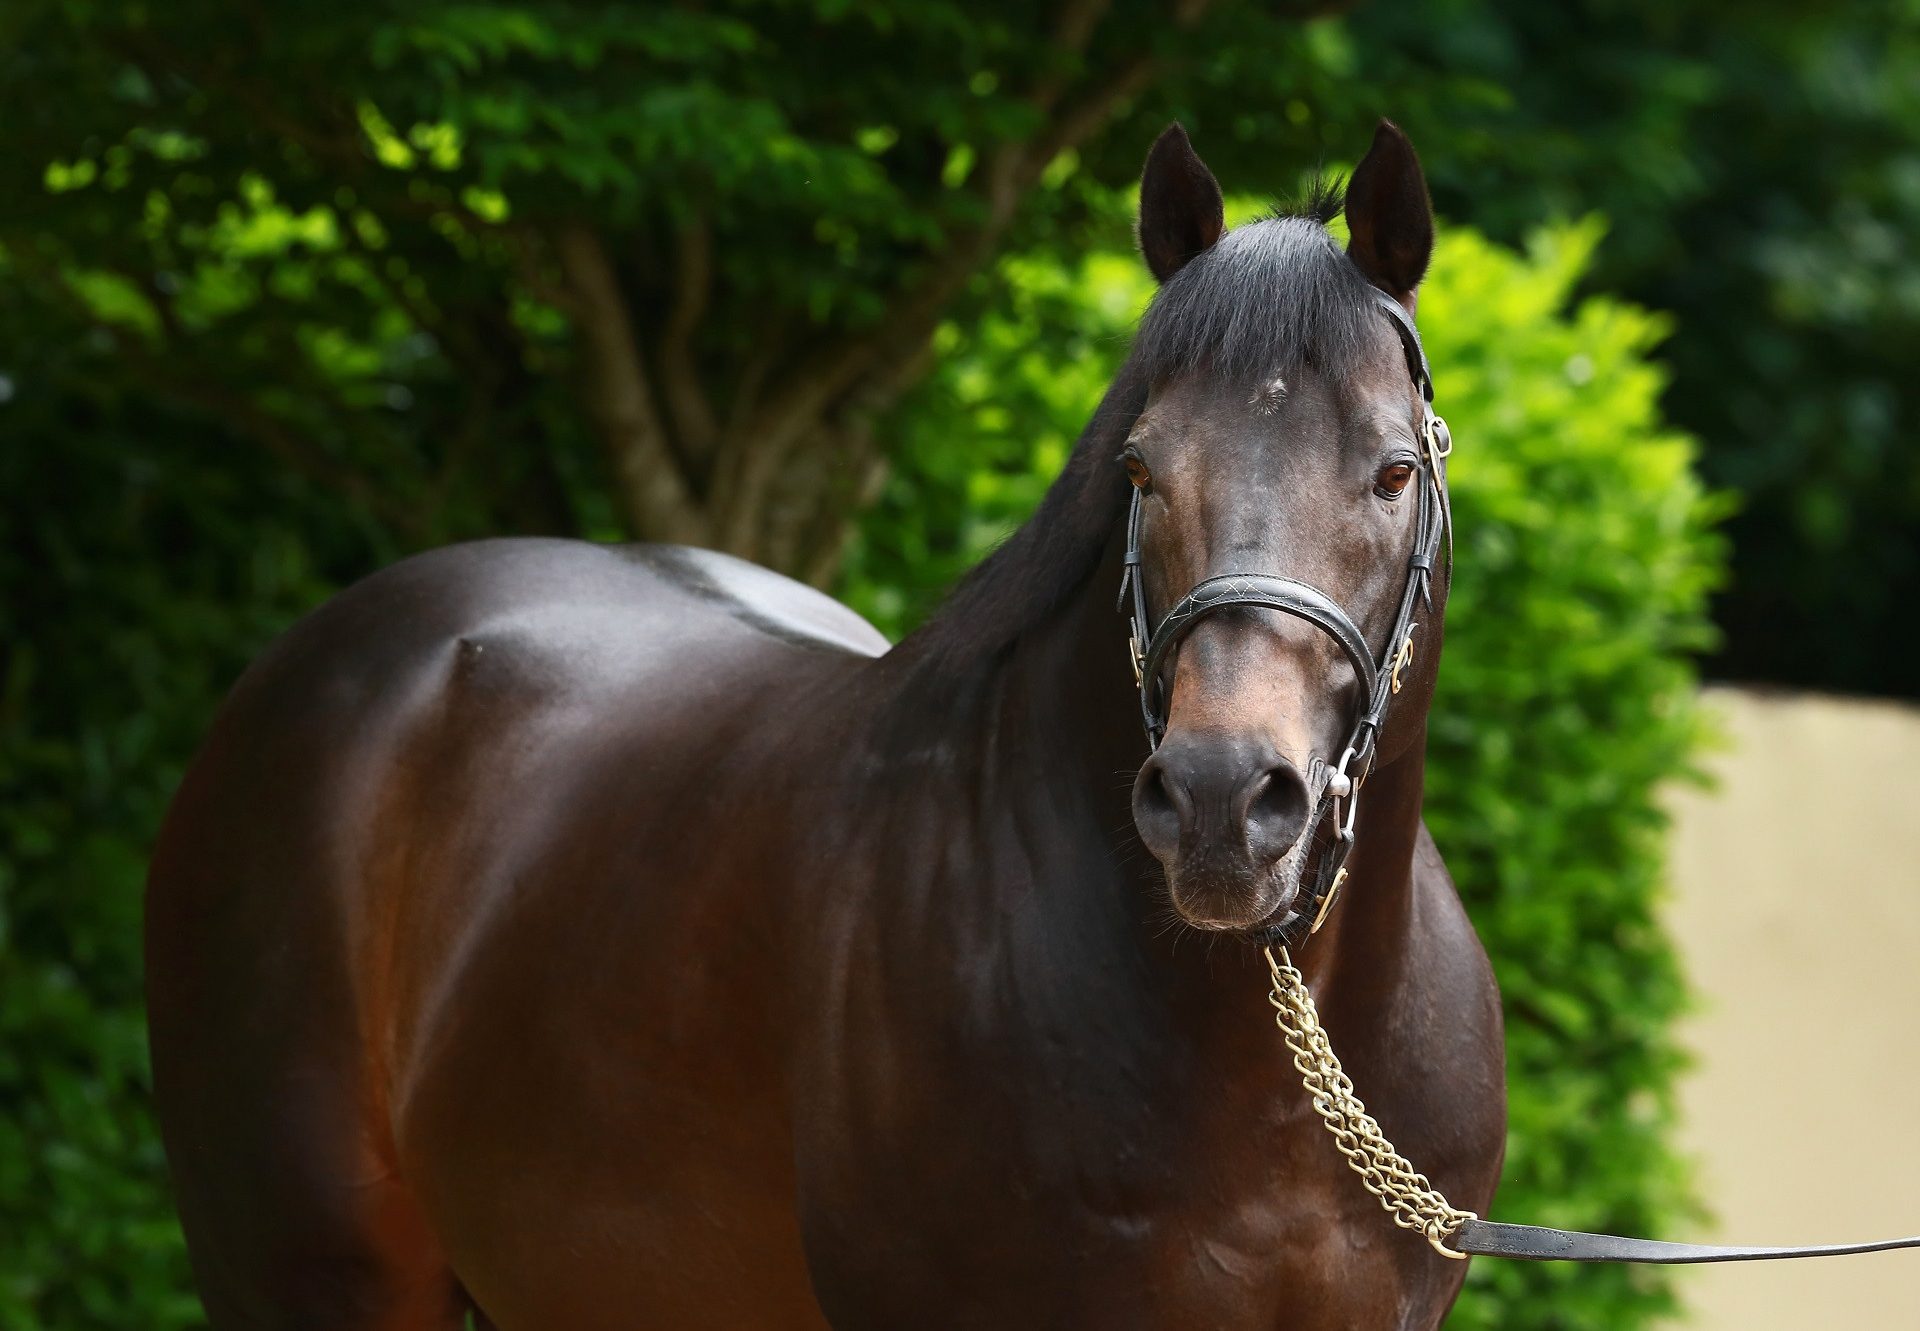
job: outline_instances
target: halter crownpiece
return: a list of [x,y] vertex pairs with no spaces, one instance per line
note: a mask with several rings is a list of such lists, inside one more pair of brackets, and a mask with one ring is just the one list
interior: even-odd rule
[[1378,653],[1345,610],[1330,595],[1298,579],[1267,573],[1229,573],[1204,579],[1177,601],[1156,626],[1150,623],[1142,574],[1143,493],[1136,488],[1130,502],[1119,608],[1129,613],[1129,649],[1139,691],[1142,719],[1150,747],[1157,748],[1166,730],[1160,674],[1174,648],[1204,617],[1228,608],[1265,608],[1306,620],[1333,639],[1355,671],[1358,686],[1356,715],[1338,762],[1327,769],[1307,826],[1311,832],[1331,815],[1334,837],[1316,872],[1306,912],[1315,933],[1326,918],[1345,873],[1345,862],[1353,846],[1357,793],[1371,769],[1379,734],[1413,652],[1419,610],[1431,608],[1432,572],[1442,546],[1449,543],[1451,526],[1444,465],[1453,445],[1445,423],[1432,409],[1433,385],[1422,343],[1412,318],[1397,300],[1376,289],[1373,296],[1396,330],[1421,401],[1419,484],[1414,546],[1392,629]]

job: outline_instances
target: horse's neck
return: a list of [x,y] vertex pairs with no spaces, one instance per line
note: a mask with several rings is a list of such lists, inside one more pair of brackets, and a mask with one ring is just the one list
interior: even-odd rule
[[1029,629],[995,667],[999,674],[980,734],[999,755],[1018,754],[1006,798],[1022,798],[1019,783],[1028,786],[1027,797],[1041,793],[1032,787],[1076,780],[1094,797],[1085,801],[1087,812],[1100,819],[1110,842],[1132,841],[1128,811],[1131,778],[1147,754],[1127,648],[1124,619],[1114,608],[1114,589],[1119,585],[1121,547],[1117,533],[1110,551],[1087,586],[1056,615]]
[[1146,753],[1122,623],[1111,602],[1119,578],[1120,549],[1117,537],[1098,571],[1077,594],[973,666],[975,673],[955,690],[962,703],[948,719],[955,756],[950,776],[962,789],[935,793],[964,824],[954,830],[980,852],[965,859],[982,870],[972,882],[942,884],[939,889],[973,898],[953,905],[1016,926],[1081,921],[1091,933],[1112,933],[1117,911],[1139,912],[1149,874],[1159,872],[1132,835],[1129,808],[1130,782]]

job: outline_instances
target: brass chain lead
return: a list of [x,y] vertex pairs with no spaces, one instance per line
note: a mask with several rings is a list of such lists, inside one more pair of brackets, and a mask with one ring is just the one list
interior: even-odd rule
[[1468,1255],[1445,1247],[1445,1240],[1478,1214],[1454,1207],[1385,1137],[1378,1123],[1367,1111],[1333,1051],[1301,972],[1293,966],[1286,947],[1264,949],[1273,984],[1268,996],[1277,1022],[1316,1113],[1321,1117],[1342,1156],[1399,1227],[1424,1235],[1436,1252],[1449,1259],[1462,1260]]

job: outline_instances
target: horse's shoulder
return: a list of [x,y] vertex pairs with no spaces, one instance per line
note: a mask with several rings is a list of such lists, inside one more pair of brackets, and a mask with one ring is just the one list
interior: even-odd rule
[[1413,857],[1415,912],[1425,964],[1413,973],[1427,983],[1445,986],[1459,996],[1472,993],[1490,1008],[1493,1025],[1498,1026],[1497,986],[1485,949],[1471,922],[1449,870],[1424,820],[1418,826]]
[[1456,1204],[1484,1209],[1497,1179],[1505,1141],[1504,1024],[1499,989],[1491,963],[1424,820],[1419,827],[1413,859],[1418,964],[1410,969],[1403,1004],[1411,1016],[1407,1029],[1418,1032],[1419,1054],[1409,1051],[1398,1063],[1410,1082],[1404,1093],[1424,1111],[1421,1147],[1457,1191]]

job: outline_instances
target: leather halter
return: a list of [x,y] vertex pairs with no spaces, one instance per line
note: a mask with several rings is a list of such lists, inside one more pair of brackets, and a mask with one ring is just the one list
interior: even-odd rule
[[1310,837],[1331,814],[1334,836],[1313,881],[1306,915],[1314,932],[1322,925],[1345,876],[1345,862],[1353,846],[1358,791],[1370,772],[1381,730],[1412,654],[1420,610],[1432,611],[1432,570],[1451,529],[1445,465],[1452,446],[1445,422],[1434,412],[1431,372],[1413,319],[1397,301],[1377,289],[1372,293],[1398,334],[1421,404],[1415,536],[1405,583],[1391,632],[1377,654],[1351,616],[1330,595],[1298,579],[1270,573],[1229,573],[1206,578],[1181,597],[1155,627],[1151,626],[1142,574],[1143,492],[1136,488],[1130,504],[1119,608],[1129,612],[1130,648],[1149,746],[1157,749],[1166,729],[1160,674],[1174,649],[1204,617],[1229,608],[1267,608],[1307,621],[1333,639],[1353,669],[1357,686],[1355,714],[1339,761],[1329,769],[1316,758],[1315,768],[1324,772],[1304,834]]
[[[1450,543],[1451,525],[1444,467],[1452,445],[1445,424],[1432,408],[1433,384],[1417,330],[1403,306],[1378,291],[1377,300],[1396,328],[1422,402],[1419,511],[1406,582],[1391,633],[1378,654],[1342,607],[1322,591],[1296,579],[1271,574],[1239,573],[1210,577],[1190,589],[1151,631],[1141,574],[1142,493],[1136,489],[1129,514],[1121,606],[1131,600],[1131,649],[1149,744],[1157,748],[1166,726],[1160,703],[1160,674],[1172,649],[1205,616],[1234,606],[1273,609],[1310,622],[1334,639],[1354,669],[1361,700],[1342,758],[1326,776],[1307,829],[1316,829],[1329,810],[1334,814],[1335,841],[1315,878],[1310,933],[1321,927],[1345,873],[1344,863],[1353,845],[1354,800],[1371,767],[1382,726],[1412,652],[1418,608],[1431,609],[1431,574],[1442,543]],[[1818,1257],[1920,1248],[1920,1236],[1848,1244],[1792,1246],[1732,1246],[1687,1244],[1485,1220],[1469,1216],[1446,1236],[1446,1256],[1482,1255],[1509,1259],[1590,1263],[1691,1264]]]

